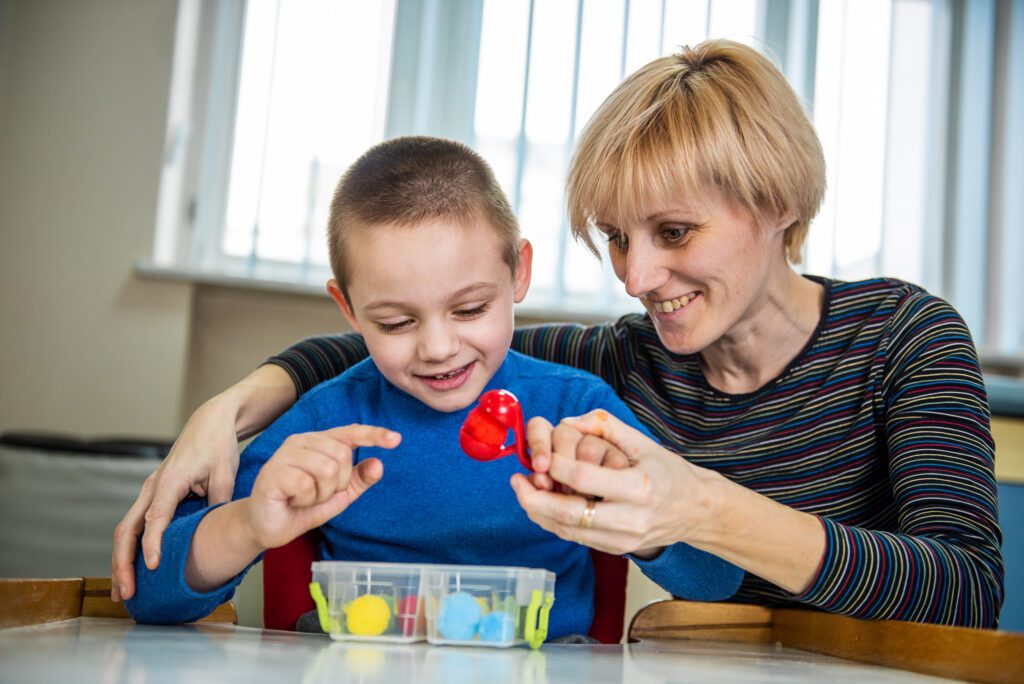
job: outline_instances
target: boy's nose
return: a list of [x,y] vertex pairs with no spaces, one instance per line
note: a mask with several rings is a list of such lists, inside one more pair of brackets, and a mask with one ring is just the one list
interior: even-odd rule
[[431,362],[442,362],[454,356],[459,350],[459,337],[445,324],[429,324],[422,327],[419,343],[419,353],[421,360]]

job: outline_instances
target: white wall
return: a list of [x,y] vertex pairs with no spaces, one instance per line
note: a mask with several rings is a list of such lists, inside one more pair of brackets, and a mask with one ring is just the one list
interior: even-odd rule
[[31,428],[97,433],[172,435],[179,427],[192,286],[138,281],[132,275],[133,261],[151,253],[158,177],[161,159],[176,13],[176,0],[8,0],[0,8],[4,12],[0,93],[0,429]]

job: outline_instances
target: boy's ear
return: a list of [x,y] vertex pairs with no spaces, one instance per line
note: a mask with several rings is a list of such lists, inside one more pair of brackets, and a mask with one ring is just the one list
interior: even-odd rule
[[336,279],[331,278],[327,284],[327,292],[340,308],[344,316],[355,332],[362,332],[349,304]]
[[526,238],[520,239],[517,268],[514,279],[514,303],[522,302],[528,291],[531,279],[532,267],[532,258],[533,252],[531,244]]

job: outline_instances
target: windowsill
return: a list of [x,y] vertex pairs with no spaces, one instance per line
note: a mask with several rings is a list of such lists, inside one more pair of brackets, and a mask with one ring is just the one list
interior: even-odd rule
[[[146,259],[135,262],[135,275],[142,279],[157,281],[184,283],[284,294],[301,295],[316,298],[328,298],[322,273],[311,275],[308,282],[297,281],[293,272],[287,277],[274,277],[273,272],[254,274],[241,270],[235,273],[225,270],[215,271],[189,267],[160,265]],[[636,307],[632,308],[625,305],[613,305],[610,312],[582,307],[570,311],[532,302],[528,296],[526,303],[515,306],[516,317],[546,322],[572,321],[587,324],[614,320],[625,314],[641,311]]]
[[[308,282],[297,281],[295,271],[279,271],[288,275],[274,277],[275,270],[269,269],[263,274],[254,274],[245,269],[234,273],[227,270],[212,271],[188,267],[158,265],[149,260],[139,260],[134,268],[137,277],[148,280],[189,283],[272,293],[301,295],[318,298],[327,298],[323,274],[311,274]],[[990,395],[996,395],[998,403],[1013,404],[1015,416],[1024,400],[1016,397],[1024,397],[1024,358],[982,352],[978,353],[985,371]],[[640,311],[627,305],[613,305],[610,311],[588,310],[584,303],[572,310],[562,309],[532,302],[528,296],[526,303],[516,306],[516,316],[542,322],[572,321],[587,324],[614,320],[625,314]],[[540,296],[533,301],[541,301]]]

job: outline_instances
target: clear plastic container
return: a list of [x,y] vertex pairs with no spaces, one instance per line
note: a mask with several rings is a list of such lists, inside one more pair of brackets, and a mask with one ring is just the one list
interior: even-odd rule
[[427,566],[408,564],[323,561],[313,563],[310,590],[317,607],[322,628],[334,639],[342,640],[410,643],[423,640],[426,636],[421,585],[422,573]]
[[547,636],[548,617],[554,598],[555,574],[547,570],[511,567],[467,566],[427,566],[423,568],[422,582],[428,641],[433,644],[473,646],[508,647],[526,643],[537,649]]
[[508,647],[526,643],[536,650],[546,638],[550,609],[554,600],[555,574],[547,570],[502,566],[472,566],[322,561],[313,563],[310,590],[316,604],[322,628],[335,640],[410,643],[426,639],[431,643],[475,646]]

